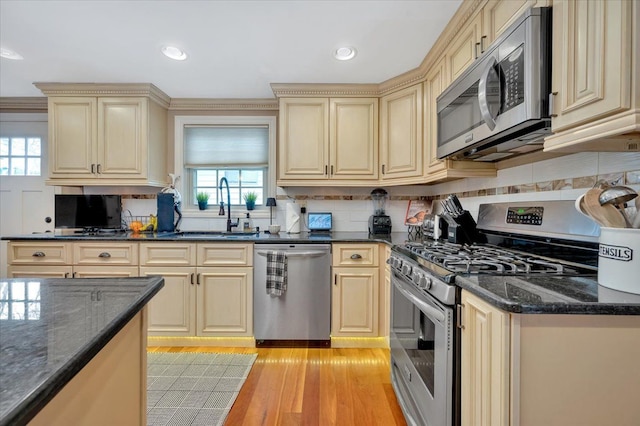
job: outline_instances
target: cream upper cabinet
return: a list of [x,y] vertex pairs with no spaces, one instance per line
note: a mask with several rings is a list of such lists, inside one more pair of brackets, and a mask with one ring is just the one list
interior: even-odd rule
[[461,342],[461,426],[494,426],[509,425],[510,381],[510,341],[509,314],[494,307],[463,290],[462,294],[463,324]]
[[568,152],[587,151],[640,151],[638,142],[640,127],[640,84],[637,53],[639,49],[640,30],[637,24],[640,15],[638,2],[625,0],[596,0],[590,1],[560,0],[553,3],[553,54],[552,97],[552,129],[554,134],[545,139],[545,151],[555,150]]
[[278,174],[279,184],[285,185],[324,183],[327,179],[348,181],[377,179],[378,149],[378,100],[374,98],[281,98],[278,157]]
[[482,52],[481,45],[487,37],[482,35],[482,14],[478,13],[473,19],[464,26],[460,32],[454,39],[447,48],[445,56],[449,73],[449,81],[452,81],[468,68]]
[[360,179],[369,180],[378,178],[378,98],[330,98],[330,159],[329,174],[332,179]]
[[[98,88],[91,85],[78,85],[58,83],[36,83],[38,87],[48,96],[49,120],[49,165],[50,175],[46,183],[56,185],[134,185],[165,186],[167,178],[167,114],[168,98],[151,85],[107,85],[113,89],[107,90],[122,96],[88,96],[93,91],[98,92]],[[146,91],[150,96],[139,96]]]
[[498,37],[527,9],[531,7],[542,7],[550,5],[551,0],[489,0],[476,15],[471,18],[449,44],[445,54],[450,81],[452,81],[464,72],[488,47]]
[[381,97],[380,147],[381,181],[385,181],[400,178],[420,177],[422,175],[423,147],[422,143],[423,119],[423,91],[422,84],[418,84]]
[[543,7],[551,5],[551,0],[489,0],[482,9],[482,36],[480,42],[480,48],[482,52],[491,43],[523,13],[527,9],[531,7]]

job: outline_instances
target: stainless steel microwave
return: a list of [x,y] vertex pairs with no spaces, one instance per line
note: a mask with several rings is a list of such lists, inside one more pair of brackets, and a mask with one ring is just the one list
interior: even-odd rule
[[498,38],[494,41],[480,57],[437,98],[437,121],[438,129],[437,158],[465,159],[490,162],[517,155],[542,149],[544,137],[550,133],[549,97],[551,84],[551,8],[531,8],[526,11]]

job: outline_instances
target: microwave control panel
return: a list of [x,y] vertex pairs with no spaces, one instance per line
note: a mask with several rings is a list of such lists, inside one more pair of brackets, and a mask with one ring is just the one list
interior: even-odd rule
[[524,62],[524,45],[520,45],[505,59],[500,64],[500,68],[503,91],[501,112],[505,112],[524,102],[524,79],[525,75]]
[[544,207],[509,207],[507,211],[506,222],[512,224],[531,225],[538,226],[542,225]]

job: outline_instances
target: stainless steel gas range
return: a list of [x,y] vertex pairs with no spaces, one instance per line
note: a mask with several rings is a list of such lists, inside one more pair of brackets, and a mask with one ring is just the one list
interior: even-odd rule
[[459,329],[460,289],[456,284],[456,278],[489,275],[513,277],[508,289],[515,297],[526,289],[517,282],[543,276],[596,277],[597,253],[599,227],[575,211],[573,201],[546,201],[480,205],[477,228],[480,243],[458,244],[434,240],[413,241],[393,247],[388,262],[392,270],[391,319],[391,376],[393,386],[408,423],[412,425],[447,426],[460,424],[460,336]]

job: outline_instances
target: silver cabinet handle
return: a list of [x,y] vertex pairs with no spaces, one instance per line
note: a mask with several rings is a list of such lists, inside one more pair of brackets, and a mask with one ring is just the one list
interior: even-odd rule
[[32,253],[32,257],[44,257],[46,256],[44,252],[40,251],[39,251]]
[[354,254],[353,254],[349,257],[353,260],[358,260],[362,259],[362,256],[360,254],[356,253]]
[[[327,252],[319,251],[303,251],[299,252],[286,252],[286,254],[287,258],[302,257],[312,257],[319,256],[327,254]],[[268,253],[267,251],[257,251],[256,254],[262,256],[266,257]]]
[[559,92],[551,92],[549,95],[549,107],[548,105],[549,115],[551,117],[557,117],[557,114],[554,113],[554,107],[555,99],[558,93]]
[[96,166],[93,162],[91,165],[91,174],[95,174],[95,166]]
[[103,173],[101,171],[101,164],[97,164],[97,173],[99,174]]
[[474,48],[475,58],[476,60],[479,56],[479,53],[480,43],[478,42],[479,43],[475,43]]
[[110,253],[106,252],[103,252],[98,255],[99,258],[109,258],[111,257]]

